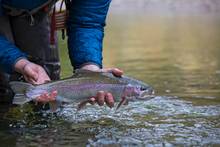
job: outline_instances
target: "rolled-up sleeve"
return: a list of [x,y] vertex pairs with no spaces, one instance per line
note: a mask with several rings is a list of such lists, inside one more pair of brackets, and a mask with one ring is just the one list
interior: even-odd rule
[[26,58],[26,55],[22,52],[14,45],[7,40],[4,36],[0,35],[0,71],[1,71],[5,72],[10,73],[14,71],[14,66],[16,62],[17,61],[21,58]]
[[101,67],[102,67],[102,46],[104,34],[104,29],[106,17],[111,0],[73,0],[70,7],[70,12],[68,21],[67,25],[68,27],[68,44],[69,54],[71,62],[75,69],[80,68],[83,64],[88,63],[93,63]]

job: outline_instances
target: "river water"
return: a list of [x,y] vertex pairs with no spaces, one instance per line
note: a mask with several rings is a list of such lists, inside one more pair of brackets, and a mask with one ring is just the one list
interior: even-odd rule
[[[32,112],[33,107],[29,105],[21,107],[11,107],[7,113],[3,113],[3,118],[0,122],[0,142],[6,146],[102,146],[106,147],[113,146],[211,146],[220,146],[220,33],[219,2],[214,0],[210,1],[199,1],[190,3],[185,0],[181,0],[175,3],[171,0],[164,1],[164,3],[158,0],[154,1],[145,1],[137,0],[137,4],[133,0],[128,0],[126,4],[122,4],[123,0],[114,1],[110,10],[110,14],[108,18],[104,46],[104,63],[105,67],[118,67],[124,70],[126,75],[132,76],[145,82],[152,86],[155,90],[155,97],[149,101],[143,102],[133,102],[126,106],[121,107],[119,111],[105,107],[89,106],[77,113],[75,105],[67,105],[56,113],[52,114],[46,111]],[[62,77],[66,77],[71,75],[71,67],[68,60],[65,41],[60,40],[62,64]]]

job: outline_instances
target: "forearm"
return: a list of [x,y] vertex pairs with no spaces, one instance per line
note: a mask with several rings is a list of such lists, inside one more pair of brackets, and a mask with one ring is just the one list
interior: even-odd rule
[[83,64],[80,69],[82,69],[94,71],[98,71],[100,68],[98,65],[90,63],[86,64]]
[[71,60],[71,62],[75,69],[80,68],[83,64],[88,63],[93,63],[97,65],[101,68],[102,66],[102,42],[101,44],[103,38],[101,34],[96,37],[94,37],[94,32],[95,31],[91,30],[88,31],[83,28],[84,29],[73,30],[75,31],[70,31],[71,34],[68,36],[68,40],[69,56]]
[[92,63],[100,68],[102,68],[102,46],[104,34],[104,29],[106,17],[110,2],[110,0],[96,1],[98,0],[75,0],[77,1],[73,1],[71,7],[70,12],[70,16],[68,22],[68,44],[69,54],[71,61],[71,62],[75,69],[77,68],[81,68],[83,66],[88,63]]

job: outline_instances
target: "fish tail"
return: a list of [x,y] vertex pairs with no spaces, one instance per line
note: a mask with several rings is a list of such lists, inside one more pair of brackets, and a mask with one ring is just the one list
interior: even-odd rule
[[14,81],[9,83],[15,95],[14,94],[13,102],[11,103],[18,105],[22,105],[30,101],[30,100],[25,94],[27,90],[34,87],[32,84],[27,83],[23,82]]

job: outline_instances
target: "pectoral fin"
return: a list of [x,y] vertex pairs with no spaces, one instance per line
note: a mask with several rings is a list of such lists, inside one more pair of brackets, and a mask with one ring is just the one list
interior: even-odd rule
[[127,101],[126,97],[122,97],[122,99],[117,106],[116,110],[117,110],[123,105],[127,105],[128,103],[128,99]]

